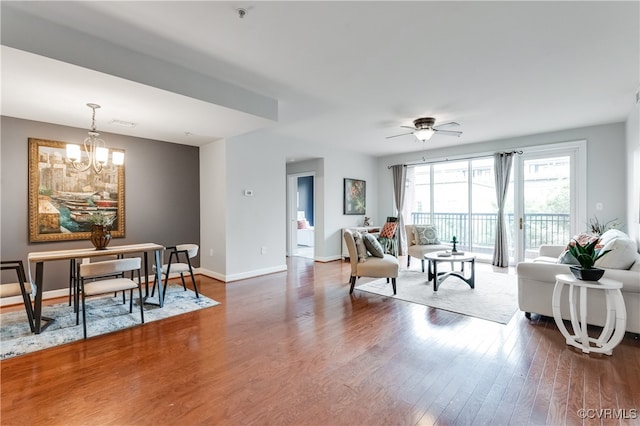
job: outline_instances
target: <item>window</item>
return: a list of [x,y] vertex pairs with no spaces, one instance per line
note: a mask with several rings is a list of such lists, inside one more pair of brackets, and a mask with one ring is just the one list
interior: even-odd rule
[[414,224],[433,224],[437,227],[441,242],[448,243],[454,235],[459,242],[458,246],[460,250],[472,251],[482,257],[490,258],[493,251],[493,242],[495,238],[496,214],[497,210],[493,172],[493,157],[438,163],[410,167],[407,171],[407,186],[405,196],[405,223]]
[[[564,244],[585,223],[586,199],[586,189],[584,185],[586,173],[586,142],[578,141],[529,148],[529,152],[514,158],[505,208],[511,263],[537,256],[540,244]],[[462,250],[474,252],[480,260],[491,260],[493,253],[497,223],[497,197],[495,187],[493,155],[471,159],[439,162],[408,167],[404,219],[406,224],[434,224],[438,229],[441,242],[447,243],[455,235],[460,242],[457,246]]]

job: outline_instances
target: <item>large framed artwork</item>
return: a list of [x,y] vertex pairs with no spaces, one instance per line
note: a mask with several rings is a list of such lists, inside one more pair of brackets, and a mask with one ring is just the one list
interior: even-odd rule
[[366,182],[362,180],[348,178],[344,178],[344,206],[343,213],[346,215],[362,215],[366,214]]
[[[96,173],[92,167],[85,171],[76,170],[66,156],[66,142],[29,138],[29,238],[31,242],[43,242],[90,239],[91,233],[91,217],[99,213],[113,220],[111,227],[111,237],[125,237],[124,174],[124,165],[116,166],[109,164],[103,167],[101,173]],[[82,161],[87,163],[87,154],[82,152]],[[111,150],[123,152],[117,148]]]

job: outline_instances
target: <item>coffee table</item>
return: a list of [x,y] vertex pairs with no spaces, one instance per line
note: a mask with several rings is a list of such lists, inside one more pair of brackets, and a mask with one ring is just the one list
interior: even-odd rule
[[[475,260],[476,256],[472,253],[466,253],[462,255],[452,255],[445,257],[439,255],[440,251],[435,253],[428,253],[423,256],[428,262],[428,281],[433,280],[433,288],[436,292],[441,283],[450,276],[454,276],[459,278],[465,282],[473,289],[475,284],[474,280],[475,274]],[[451,270],[444,272],[438,272],[438,264],[442,262],[449,262],[451,265]],[[471,263],[470,276],[465,276],[464,269],[465,263]],[[454,271],[454,262],[461,262],[461,267],[460,271]]]

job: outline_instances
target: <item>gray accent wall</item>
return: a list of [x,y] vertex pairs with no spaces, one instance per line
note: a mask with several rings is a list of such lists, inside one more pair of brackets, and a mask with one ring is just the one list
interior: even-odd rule
[[[116,245],[152,242],[167,246],[183,243],[200,243],[199,148],[195,147],[106,133],[99,130],[108,147],[125,149],[125,211],[126,221],[125,238],[114,238],[109,245]],[[28,252],[90,247],[91,243],[87,240],[30,243],[28,236],[28,141],[29,137],[67,142],[81,142],[87,135],[87,130],[2,116],[1,120],[0,163],[1,187],[0,198],[1,202],[0,255],[3,260],[22,260],[26,262]],[[68,263],[63,261],[46,263],[44,291],[68,287]],[[201,265],[197,257],[193,265]]]

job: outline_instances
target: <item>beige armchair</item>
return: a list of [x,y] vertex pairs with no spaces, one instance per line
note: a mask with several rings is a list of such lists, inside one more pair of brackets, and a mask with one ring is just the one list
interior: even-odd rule
[[357,278],[362,277],[383,278],[387,278],[387,282],[391,281],[393,289],[393,293],[396,294],[396,279],[398,275],[399,267],[399,263],[397,258],[389,254],[384,254],[382,258],[378,257],[368,256],[364,262],[360,262],[353,234],[350,230],[344,230],[344,236],[345,242],[348,249],[351,268],[350,285],[350,293],[353,292]]

